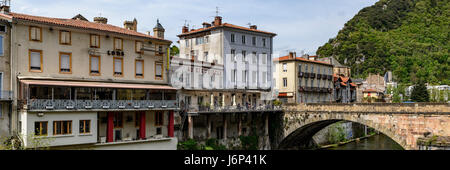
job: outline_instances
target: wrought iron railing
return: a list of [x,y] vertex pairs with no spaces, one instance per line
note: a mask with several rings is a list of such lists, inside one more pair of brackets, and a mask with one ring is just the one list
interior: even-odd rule
[[176,100],[115,100],[62,100],[40,99],[31,99],[26,102],[28,110],[95,110],[122,109],[126,110],[143,109],[178,109],[178,104]]

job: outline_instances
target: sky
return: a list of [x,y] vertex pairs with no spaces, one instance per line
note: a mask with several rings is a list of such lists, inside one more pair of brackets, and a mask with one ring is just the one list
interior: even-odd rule
[[257,25],[259,30],[273,32],[277,34],[274,40],[274,52],[283,55],[295,50],[298,54],[304,53],[314,55],[319,47],[325,44],[330,38],[334,38],[343,27],[345,23],[365,7],[373,5],[377,0],[75,0],[11,0],[11,10],[14,12],[41,16],[63,18],[71,18],[77,14],[81,14],[91,21],[97,16],[107,17],[109,24],[123,27],[123,21],[136,18],[138,22],[138,31],[144,33],[148,31],[152,31],[156,24],[157,18],[166,29],[165,38],[173,41],[175,45],[180,46],[176,42],[184,24],[188,23],[190,27],[199,28],[203,22],[212,22],[216,13],[216,7],[219,7],[219,15],[223,17],[223,22],[247,27],[249,23],[253,25]]

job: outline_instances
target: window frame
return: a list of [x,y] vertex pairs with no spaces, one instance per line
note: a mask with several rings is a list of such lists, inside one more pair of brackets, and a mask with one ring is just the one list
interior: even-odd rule
[[141,43],[141,49],[143,47],[143,41],[136,40],[135,43],[135,52],[139,54],[143,54],[143,51],[141,50],[139,52],[138,47],[138,43]]
[[[101,48],[101,36],[97,34],[90,34],[90,48]],[[98,46],[94,46],[92,41],[92,37],[94,37],[94,36],[98,37]]]
[[[66,52],[59,52],[59,73],[62,74],[72,74],[72,53]],[[63,55],[69,55],[69,67],[70,71],[68,72],[62,72],[61,69],[61,56]]]
[[[43,71],[43,50],[41,50],[29,49],[29,72],[42,73]],[[31,54],[32,52],[36,52],[40,53],[40,70],[35,70],[31,69]]]
[[230,39],[231,43],[235,43],[235,37],[236,39],[235,34],[231,34],[230,37],[231,35]]
[[[79,120],[79,127],[80,131],[82,126],[84,130],[84,132],[79,131],[79,134],[89,134],[93,133],[91,131],[91,120]],[[89,124],[89,128],[87,132],[86,130],[86,125],[87,121]],[[83,122],[83,127],[82,125]]]
[[[122,57],[113,57],[113,76],[116,77],[124,77],[124,61]],[[121,74],[116,74],[115,70],[116,66],[115,62],[117,58],[118,59],[121,60]]]
[[[124,116],[123,112],[116,112],[115,114],[114,112],[113,123],[113,128],[115,129],[119,128],[123,128],[124,126]],[[119,125],[117,122],[119,122],[119,120],[115,118],[121,118],[119,119],[121,120]],[[114,123],[115,121],[116,123]]]
[[[101,56],[94,55],[90,55],[89,58],[89,72],[90,76],[101,76]],[[97,57],[98,59],[98,73],[92,73],[92,69],[91,71],[92,66],[92,62],[91,58],[93,57]]]
[[283,80],[283,87],[287,88],[286,87],[288,86],[288,82],[287,77],[284,77]]
[[[123,39],[122,38],[114,37],[113,46],[114,46],[114,50],[118,50],[123,51]],[[116,48],[116,40],[121,40],[121,48],[119,49]]]
[[[71,36],[71,31],[64,30],[60,30],[59,33],[59,44],[62,45],[71,45],[71,39],[72,41]],[[69,42],[67,43],[63,43],[62,40],[62,36],[63,32],[67,32],[69,35]]]
[[162,111],[156,111],[155,114],[155,121],[154,125],[157,127],[161,127],[164,126],[164,112]]
[[[34,122],[34,131],[36,131],[36,123],[39,123],[40,127],[40,134],[33,134],[36,136],[48,136],[48,121],[38,121]],[[46,123],[45,129],[46,127],[46,134],[42,134],[43,124],[44,123]]]
[[[53,121],[53,135],[56,136],[72,135],[73,133],[73,125],[72,120],[63,120],[59,121]],[[63,133],[63,129],[62,129],[60,134],[57,133],[57,123],[61,123],[61,128],[62,128],[62,122],[63,123],[65,122],[70,123],[70,126],[67,126],[68,130],[67,128],[68,133]]]
[[[135,78],[143,78],[145,77],[144,73],[145,67],[145,63],[143,59],[135,59]],[[137,64],[138,62],[142,62],[142,75],[139,75],[138,77],[137,72]]]
[[4,35],[0,35],[0,37],[3,37],[1,39],[2,43],[1,41],[2,46],[0,52],[0,56],[4,56],[5,54],[4,55],[5,49],[4,50],[5,45],[4,42],[5,44],[4,38],[5,40],[5,36]]
[[[155,61],[155,71],[154,69],[155,73],[154,76],[156,80],[164,80],[164,63],[159,61]],[[157,72],[157,65],[161,64],[159,65],[161,65],[161,77],[157,77],[156,70]]]
[[[29,26],[29,41],[40,42],[44,41],[41,39],[43,38],[42,33],[42,27],[34,26]],[[39,40],[35,39],[32,39],[31,32],[32,32],[32,28],[34,28],[39,29],[40,35],[40,36]]]

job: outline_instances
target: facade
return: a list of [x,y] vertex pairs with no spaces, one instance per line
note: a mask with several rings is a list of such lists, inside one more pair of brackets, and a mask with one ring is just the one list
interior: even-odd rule
[[313,58],[308,58],[296,57],[296,53],[292,52],[287,56],[281,57],[274,60],[275,64],[275,73],[276,87],[279,91],[279,95],[278,98],[284,103],[317,103],[332,102],[332,92],[333,86],[332,73],[333,65],[327,63],[322,61],[318,61]]
[[11,58],[10,53],[11,26],[10,21],[11,23],[12,18],[4,14],[3,9],[0,13],[0,73],[0,137],[7,137],[11,136],[11,108],[12,100],[11,77],[10,66],[11,68],[10,62]]
[[180,54],[172,59],[171,66],[171,82],[174,87],[180,89],[179,97],[182,110],[183,120],[186,124],[184,135],[183,139],[196,139],[200,141],[212,138],[218,139],[225,144],[230,140],[237,139],[246,131],[250,133],[251,128],[244,125],[242,121],[256,120],[256,116],[247,119],[251,113],[257,110],[265,115],[261,117],[264,122],[268,117],[267,112],[272,111],[272,66],[273,38],[276,34],[259,30],[254,25],[249,28],[222,22],[222,17],[216,16],[212,24],[204,22],[202,28],[189,30],[185,25],[182,30],[182,34],[178,35],[180,46]]
[[11,88],[14,92],[11,121],[11,131],[15,134],[20,134],[24,136],[24,146],[39,147],[32,144],[34,140],[49,140],[49,147],[87,147],[98,149],[176,149],[177,140],[174,136],[174,113],[178,108],[175,89],[169,86],[166,50],[172,42],[164,39],[164,31],[159,21],[154,30],[154,35],[139,33],[137,29],[137,21],[124,21],[124,27],[113,26],[107,23],[107,18],[95,16],[94,21],[89,21],[80,14],[70,19],[60,19],[8,12],[0,16],[3,20],[10,18],[11,32],[11,77]]
[[351,68],[342,64],[337,60],[333,57],[324,57],[326,58],[321,58],[318,60],[323,61],[329,63],[333,65],[333,73],[339,76],[350,77],[351,77]]
[[353,82],[351,78],[342,76],[333,75],[334,79],[334,99],[336,103],[351,103],[357,101],[357,85],[354,83]]

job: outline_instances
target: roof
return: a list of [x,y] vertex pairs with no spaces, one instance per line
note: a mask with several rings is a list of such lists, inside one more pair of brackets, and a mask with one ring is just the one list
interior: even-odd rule
[[352,83],[350,83],[351,86],[356,87],[356,84]]
[[199,33],[205,31],[207,31],[220,28],[230,28],[237,29],[254,32],[266,34],[269,34],[273,36],[276,36],[277,34],[270,32],[263,31],[255,29],[251,29],[246,27],[239,26],[227,23],[223,23],[223,24],[217,26],[215,25],[210,27],[204,28],[195,29],[185,33],[178,35],[178,37],[186,36],[192,34]]
[[160,24],[159,19],[157,19],[157,23],[155,27],[153,28],[156,29],[165,30],[163,26]]
[[347,86],[347,84],[342,82],[341,83],[342,86]]
[[331,64],[321,61],[318,61],[310,60],[300,57],[296,57],[295,59],[293,58],[288,58],[291,56],[287,55],[289,56],[285,56],[274,59],[274,61],[280,61],[278,62],[287,61],[301,61],[314,63],[327,65],[332,66]]
[[29,15],[25,14],[14,13],[10,13],[14,20],[15,19],[38,22],[46,24],[53,24],[61,26],[72,27],[84,29],[91,29],[95,30],[121,34],[125,35],[141,37],[142,38],[147,38],[171,42],[171,41],[141,33],[116,26],[112,25],[86,21],[82,20],[71,19],[55,18],[36,16]]
[[20,80],[20,82],[25,84],[32,85],[38,85],[59,86],[78,87],[82,87],[103,88],[115,88],[136,89],[147,89],[166,90],[176,90],[176,89],[167,85],[161,85],[141,84],[119,83],[94,82],[71,81],[60,81],[40,80]]

